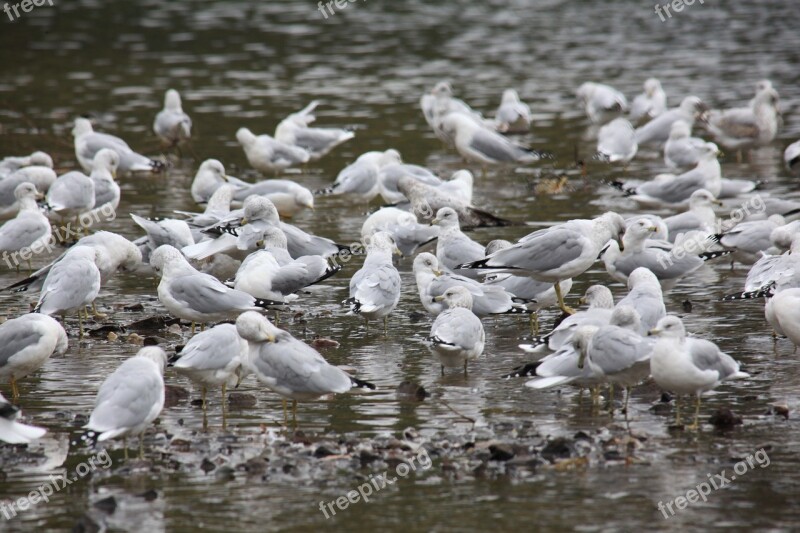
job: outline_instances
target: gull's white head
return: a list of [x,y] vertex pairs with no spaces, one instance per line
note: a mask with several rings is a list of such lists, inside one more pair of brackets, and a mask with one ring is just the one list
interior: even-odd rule
[[113,176],[115,176],[120,162],[119,154],[115,151],[107,148],[105,148],[98,151],[95,155],[93,162],[95,169],[104,169]]
[[237,140],[242,146],[246,147],[252,145],[257,139],[255,135],[247,128],[241,128],[237,130],[236,135]]
[[627,286],[629,290],[631,290],[638,286],[649,284],[660,287],[658,279],[652,271],[645,267],[638,267],[632,271],[627,280]]
[[691,194],[689,201],[690,208],[703,207],[710,207],[714,205],[721,206],[722,204],[712,193],[705,189],[698,189]]
[[387,166],[391,164],[398,164],[402,163],[402,159],[400,154],[397,150],[393,149],[387,149],[382,155],[379,159],[379,166],[382,167]]
[[439,265],[438,259],[433,254],[426,252],[418,254],[413,263],[413,270],[415,275],[423,273],[431,274],[437,277],[442,275]]
[[163,274],[164,269],[170,264],[179,261],[183,262],[185,259],[181,251],[170,245],[161,245],[152,252],[150,256],[150,266],[159,274]]
[[312,193],[308,189],[304,188],[300,188],[295,191],[294,196],[294,200],[296,204],[302,207],[309,209],[314,209],[314,197]]
[[432,225],[439,225],[444,228],[459,228],[459,220],[457,212],[453,209],[449,207],[443,207],[438,210],[435,218],[431,222]]
[[614,308],[609,323],[612,325],[631,330],[638,331],[641,325],[639,313],[632,306],[622,305]]
[[517,91],[514,89],[506,89],[503,93],[501,103],[504,104],[512,104],[519,103],[520,101]]
[[283,249],[287,249],[288,245],[288,242],[284,232],[277,227],[270,226],[264,229],[261,235],[261,238],[258,243],[258,246],[267,249],[272,248]]
[[627,229],[623,237],[623,245],[626,247],[636,243],[642,242],[653,235],[659,229],[650,218],[642,217],[635,220]]
[[686,121],[682,120],[678,120],[672,123],[669,139],[674,140],[685,138],[688,138],[691,134],[691,127]]
[[659,80],[655,78],[648,78],[644,83],[643,88],[644,86],[644,91],[647,95],[651,97],[659,91],[661,90],[661,85]]
[[167,354],[163,349],[157,346],[145,346],[139,350],[135,357],[141,357],[153,361],[158,367],[162,375],[167,362]]
[[586,291],[584,295],[580,300],[580,303],[584,304],[588,304],[589,308],[597,308],[612,309],[614,306],[613,296],[610,290],[606,287],[602,285],[591,285]]
[[679,317],[672,315],[668,315],[660,320],[657,324],[655,328],[649,331],[648,335],[668,338],[685,339],[686,334],[684,325]]
[[40,151],[36,151],[30,155],[29,161],[31,166],[43,166],[52,169],[54,165],[53,161],[50,155],[46,153]]
[[35,202],[35,200],[43,197],[43,195],[37,191],[35,185],[29,182],[25,182],[18,184],[14,190],[14,196],[17,200],[22,202],[26,199],[30,199],[30,200]]
[[83,135],[93,132],[93,128],[91,123],[88,119],[82,118],[76,118],[72,132],[73,136],[77,138]]
[[491,241],[486,245],[485,252],[487,256],[491,255],[499,251],[513,246],[513,244],[509,241],[501,239],[497,239],[492,241]]
[[236,328],[239,336],[248,341],[253,343],[274,342],[276,337],[281,331],[270,322],[267,318],[255,311],[248,311],[240,314],[236,321]]
[[275,223],[279,223],[279,215],[276,207],[268,198],[258,195],[251,195],[246,198],[243,205],[244,217],[240,223],[244,224],[256,221],[265,221]]
[[448,288],[442,295],[434,297],[434,301],[439,302],[444,301],[449,309],[462,307],[471,310],[473,305],[473,299],[471,294],[467,288],[462,286],[455,286]]
[[170,89],[165,93],[164,104],[164,108],[167,110],[177,111],[181,111],[181,99],[180,95],[177,90]]

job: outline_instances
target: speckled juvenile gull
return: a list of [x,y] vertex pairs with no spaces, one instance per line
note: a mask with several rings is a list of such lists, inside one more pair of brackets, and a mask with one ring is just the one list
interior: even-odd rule
[[720,351],[714,343],[703,339],[687,338],[685,328],[680,318],[670,315],[661,320],[650,333],[658,337],[651,358],[651,375],[658,386],[676,394],[676,426],[681,424],[679,399],[680,395],[692,394],[696,395],[696,403],[695,420],[693,425],[696,429],[699,421],[700,395],[704,392],[714,389],[724,380],[748,378],[749,375],[739,370],[739,364],[730,356]]
[[308,151],[300,147],[284,143],[266,134],[256,136],[247,128],[240,128],[236,134],[237,140],[243,148],[248,161],[253,168],[263,173],[276,173],[287,168],[307,163],[311,156]]
[[165,389],[163,375],[167,357],[163,349],[156,346],[148,346],[143,348],[133,357],[126,360],[104,380],[99,389],[95,401],[95,405],[88,422],[84,427],[98,434],[97,441],[103,441],[120,437],[124,438],[125,457],[127,458],[127,437],[139,435],[140,447],[140,459],[143,455],[143,434],[150,425],[159,415],[164,407],[165,397]]
[[471,294],[473,303],[472,310],[479,317],[501,314],[520,314],[525,313],[525,307],[520,303],[515,302],[515,296],[499,285],[484,284],[469,278],[441,271],[438,260],[433,254],[423,252],[416,256],[413,265],[413,270],[421,303],[428,313],[435,316],[441,313],[445,308],[443,304],[435,299],[451,287],[458,286],[466,288]]
[[603,121],[611,114],[619,114],[625,112],[628,108],[628,102],[624,95],[619,91],[607,85],[593,82],[585,82],[578,89],[576,93],[578,99],[583,105],[587,115],[592,122],[598,123]]
[[318,160],[339,145],[353,138],[355,133],[347,130],[336,128],[313,128],[308,126],[316,120],[313,111],[318,105],[318,101],[313,101],[305,108],[299,112],[290,115],[278,124],[275,133],[275,139],[288,145],[297,146],[307,151],[310,155],[310,161]]
[[91,178],[78,171],[71,171],[59,177],[51,186],[46,196],[46,202],[53,214],[62,219],[77,219],[81,215],[92,210],[95,204],[94,183]]
[[673,123],[678,120],[683,120],[692,127],[697,119],[703,117],[707,111],[707,107],[697,96],[687,96],[682,101],[679,107],[669,109],[636,130],[636,139],[637,143],[640,147],[646,144],[656,144],[660,145],[666,142],[669,137]]
[[691,136],[691,126],[685,120],[677,120],[672,123],[669,136],[664,147],[664,161],[666,166],[672,169],[690,169],[696,166],[705,150],[706,141],[700,138]]
[[[441,267],[452,273],[461,265],[468,262],[479,260],[485,258],[485,247],[464,234],[460,229],[458,215],[451,207],[440,208],[431,224],[441,227],[437,241],[436,256]],[[478,278],[481,270],[459,269],[457,273],[474,279]]]
[[[23,250],[29,250],[35,253],[42,251],[51,238],[52,233],[50,223],[46,216],[42,214],[36,202],[37,197],[41,197],[32,183],[22,183],[16,187],[15,193],[20,209],[16,217],[4,223],[0,228],[0,250],[4,259],[10,256],[17,257],[14,253]],[[30,267],[30,257],[27,261]],[[17,270],[19,264],[17,259]]]
[[62,326],[54,319],[46,315],[31,313],[7,320],[0,327],[0,382],[9,382],[12,390],[12,400],[16,401],[19,396],[17,382],[28,375],[38,370],[52,354],[63,355],[68,347],[67,335]]
[[85,171],[90,172],[93,167],[94,158],[98,151],[104,148],[115,150],[120,158],[118,171],[122,174],[140,172],[161,172],[166,166],[161,162],[150,159],[133,151],[124,140],[112,135],[94,132],[91,122],[87,119],[77,118],[72,132],[74,139],[76,157]]
[[303,288],[319,283],[339,272],[343,268],[339,265],[332,265],[322,256],[305,256],[293,259],[288,255],[286,238],[283,232],[276,228],[268,228],[264,233],[263,244],[264,248],[249,255],[242,263],[235,276],[234,287],[258,298],[280,301],[285,301]]
[[678,236],[689,231],[701,231],[711,233],[715,232],[716,224],[716,215],[712,206],[720,206],[723,204],[715,198],[710,192],[704,189],[699,189],[691,194],[689,201],[689,210],[663,219],[668,229],[668,240],[674,243]]
[[564,304],[558,282],[581,275],[596,261],[600,252],[609,240],[618,239],[625,229],[625,223],[621,216],[613,212],[608,212],[592,220],[576,219],[529,234],[512,247],[500,250],[481,260],[462,265],[461,267],[491,269],[531,277],[540,281],[548,281],[554,284],[559,306],[563,311],[570,313],[575,312]]
[[249,352],[244,362],[244,366],[255,375],[258,380],[271,390],[284,398],[293,400],[295,410],[297,401],[313,400],[328,394],[348,392],[353,387],[374,389],[375,385],[355,378],[335,366],[328,363],[315,349],[294,337],[288,332],[277,328],[267,319],[255,312],[247,312],[240,315],[236,321],[237,333],[249,343]]
[[580,302],[588,304],[588,309],[577,312],[561,321],[557,327],[548,334],[534,339],[534,343],[520,346],[527,351],[536,351],[541,345],[551,350],[557,350],[565,344],[572,336],[577,327],[590,325],[599,327],[608,323],[614,306],[613,296],[607,287],[600,285],[591,285],[586,291]]
[[83,328],[82,315],[86,313],[86,306],[93,305],[95,299],[99,293],[101,282],[100,272],[95,262],[102,252],[96,248],[84,246],[78,246],[70,250],[63,258],[51,268],[44,281],[39,299],[33,312],[49,315],[57,314],[63,316],[78,311],[79,321],[79,334],[83,337]]
[[44,428],[38,427],[21,423],[16,421],[22,414],[19,408],[11,403],[0,393],[0,441],[12,444],[25,444],[42,437],[48,431]]
[[613,163],[618,162],[628,163],[636,155],[638,148],[635,138],[634,129],[630,122],[626,119],[620,117],[601,127],[598,134],[597,152],[606,160]]
[[386,333],[388,316],[396,307],[400,299],[401,281],[399,273],[392,263],[392,256],[396,246],[391,235],[386,232],[378,232],[373,234],[367,245],[367,255],[362,268],[355,273],[349,282],[349,297],[345,302],[349,307],[351,312],[362,316],[367,323],[373,319],[383,319]]
[[466,375],[468,362],[477,358],[483,354],[485,339],[485,333],[481,321],[472,311],[472,297],[469,290],[464,287],[455,286],[448,289],[441,295],[433,298],[438,301],[444,301],[447,308],[438,315],[432,326],[428,339],[431,344],[430,349],[440,363],[442,375],[445,368],[463,368]]
[[498,132],[505,133],[525,133],[529,131],[531,122],[531,111],[529,106],[520,100],[519,96],[516,90],[512,89],[506,89],[503,93],[500,105],[495,114],[495,127]]
[[453,143],[456,149],[465,160],[483,165],[506,164],[528,164],[538,161],[541,156],[537,153],[529,149],[515,144],[503,136],[478,123],[473,119],[460,113],[450,113],[441,119],[441,127],[447,136],[453,139]]
[[398,248],[403,255],[409,257],[413,256],[419,247],[437,238],[440,227],[419,223],[416,216],[412,213],[393,207],[384,207],[373,213],[364,221],[361,231],[361,237],[365,240],[378,231],[385,231],[392,235]]
[[644,267],[638,267],[628,276],[627,285],[629,293],[618,302],[616,307],[628,306],[634,309],[639,316],[640,322],[639,334],[644,335],[657,324],[660,319],[667,315],[661,286],[657,277],[648,269]]
[[772,246],[771,236],[774,230],[784,225],[786,220],[780,215],[772,215],[765,220],[758,220],[743,222],[716,236],[720,244],[727,249],[733,250],[732,259],[745,264],[754,264],[760,256],[760,252],[767,252]]
[[705,148],[696,167],[680,175],[663,174],[648,182],[632,187],[623,186],[624,190],[636,200],[645,203],[662,203],[679,204],[688,200],[693,192],[700,189],[705,189],[716,197],[721,192],[721,168],[717,157],[719,153],[718,147],[713,143],[706,143]]
[[643,120],[649,120],[660,115],[667,110],[667,98],[659,80],[655,78],[648,78],[643,85],[644,92],[638,95],[633,99],[630,110],[630,115],[631,121],[636,122]]
[[155,133],[162,141],[171,146],[175,146],[191,138],[192,119],[183,111],[182,107],[180,94],[175,89],[170,89],[166,91],[164,99],[164,108],[157,114],[153,125],[153,129]]
[[179,250],[168,245],[164,245],[152,252],[150,262],[155,271],[161,275],[161,280],[158,286],[158,296],[161,303],[173,316],[192,322],[193,332],[195,323],[203,324],[232,318],[244,311],[262,309],[280,303],[258,299],[242,291],[229,288],[212,276],[198,271],[188,263]]
[[776,136],[778,129],[779,115],[777,106],[779,100],[778,93],[770,87],[759,91],[750,107],[729,109],[724,111],[711,111],[708,123],[708,128],[716,141],[726,148],[736,150],[749,147],[769,144]]
[[225,400],[226,388],[238,384],[245,372],[241,369],[244,359],[248,356],[249,347],[247,342],[239,336],[234,324],[220,324],[194,336],[185,344],[176,361],[170,363],[178,372],[187,376],[193,381],[200,384],[202,392],[202,407],[205,415],[207,387],[221,387],[221,394],[223,409],[223,421],[225,416]]

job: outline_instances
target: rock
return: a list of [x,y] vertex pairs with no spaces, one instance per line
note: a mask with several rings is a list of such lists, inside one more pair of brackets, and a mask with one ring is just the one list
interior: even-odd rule
[[143,345],[144,339],[143,337],[135,333],[131,333],[131,334],[127,336],[125,340],[128,344],[139,345]]
[[144,308],[143,304],[139,303],[134,303],[136,304],[128,305],[123,307],[123,310],[127,311],[136,312],[143,312]]
[[325,445],[320,445],[314,450],[313,455],[316,458],[320,458],[332,455],[336,455],[338,452]]
[[181,452],[188,452],[191,448],[191,442],[187,440],[177,438],[170,441],[170,446],[176,449]]
[[250,394],[233,392],[228,395],[228,403],[229,407],[240,408],[247,408],[256,406],[257,401],[255,396]]
[[709,421],[715,428],[721,430],[732,429],[737,425],[741,425],[743,422],[742,417],[735,414],[728,408],[719,408],[714,414],[710,416]]
[[790,413],[788,405],[775,403],[770,406],[769,414],[776,416],[780,416],[787,420],[789,419],[789,413]]
[[90,337],[101,338],[107,337],[111,333],[117,334],[124,333],[125,329],[119,325],[111,324],[107,324],[87,331]]
[[175,385],[171,385],[167,384],[165,387],[165,407],[172,407],[176,405],[181,401],[188,399],[190,395],[189,391],[181,387]]
[[98,509],[109,515],[114,513],[116,509],[117,505],[116,499],[112,496],[109,496],[94,503],[93,506]]
[[423,386],[413,381],[402,381],[398,386],[396,390],[396,394],[400,400],[411,401],[422,401],[429,395]]
[[494,461],[508,461],[515,457],[515,453],[511,445],[504,443],[497,443],[489,446],[489,450],[491,454],[490,459]]
[[137,496],[142,498],[146,501],[150,502],[156,500],[158,497],[158,492],[152,489],[139,494],[137,494]]
[[180,323],[180,319],[171,317],[165,315],[163,316],[155,316],[136,321],[128,325],[126,329],[130,329],[140,331],[154,331],[166,329],[169,326]]
[[548,442],[540,452],[541,457],[553,463],[558,459],[563,459],[568,458],[572,455],[574,447],[570,441],[563,437],[559,437]]
[[683,301],[682,304],[682,308],[685,313],[691,313],[693,309],[693,305],[691,301],[687,299],[687,300]]
[[73,527],[71,531],[74,533],[98,533],[101,529],[99,525],[90,517],[87,515],[83,515]]
[[316,349],[337,348],[340,346],[340,343],[333,339],[320,337],[319,335],[315,335],[313,339],[310,344]]
[[207,458],[204,458],[201,463],[200,465],[200,469],[205,473],[212,471],[217,468],[217,465],[215,464]]

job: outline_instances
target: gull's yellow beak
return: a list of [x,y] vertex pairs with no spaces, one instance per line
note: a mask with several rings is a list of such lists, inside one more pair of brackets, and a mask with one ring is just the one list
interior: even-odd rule
[[393,250],[393,254],[402,257],[403,255],[403,253],[395,246]]
[[712,203],[714,204],[721,207],[722,206],[725,204],[723,202],[719,200],[716,200]]
[[264,240],[260,240],[256,242],[256,247],[259,248],[263,248],[265,243]]
[[266,342],[273,343],[275,342],[275,336],[270,334],[268,334],[266,338]]
[[440,270],[433,270],[433,274],[437,277],[438,277],[442,276],[443,272]]
[[222,177],[224,181],[228,182],[229,181],[232,179],[232,176],[227,175],[223,175]]
[[582,297],[578,300],[578,304],[581,305],[583,305],[587,303],[586,299],[583,297]]
[[240,225],[246,225],[248,222],[246,217],[244,217],[240,219]]
[[433,298],[434,302],[440,302],[445,300],[445,299],[444,295],[438,295]]
[[45,197],[44,193],[37,191],[34,197],[37,200],[41,200],[45,198]]
[[651,226],[647,229],[651,232],[657,232],[658,230],[659,229],[655,226]]
[[438,225],[440,223],[440,219],[436,218],[435,217],[432,221],[431,219],[430,225]]
[[657,328],[654,328],[648,331],[648,336],[652,336],[657,335],[662,332],[661,331],[661,330]]

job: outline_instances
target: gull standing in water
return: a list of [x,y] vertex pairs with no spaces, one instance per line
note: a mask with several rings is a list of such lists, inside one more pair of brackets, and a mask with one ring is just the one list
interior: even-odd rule
[[676,120],[671,127],[669,137],[666,142],[664,148],[664,160],[667,167],[674,169],[689,169],[693,168],[698,164],[705,149],[706,141],[700,138],[691,136],[691,126],[685,120]]
[[[476,261],[485,257],[485,247],[467,236],[460,230],[458,214],[451,208],[445,207],[438,210],[431,224],[441,227],[437,241],[436,255],[440,266],[444,267],[448,272],[452,272],[460,265],[472,261]],[[475,279],[479,277],[480,271],[476,270],[460,269],[459,274]]]
[[0,441],[12,444],[25,444],[42,437],[47,431],[46,429],[21,423],[16,421],[21,414],[20,408],[12,404],[0,393]]
[[635,138],[634,128],[628,120],[620,117],[601,127],[598,134],[597,152],[608,161],[612,163],[618,162],[627,163],[636,155],[638,148]]
[[529,106],[521,101],[516,90],[512,89],[506,89],[503,93],[501,103],[495,114],[495,127],[498,132],[505,133],[525,133],[529,131],[531,122],[531,111]]
[[175,147],[191,138],[192,119],[183,111],[180,94],[175,89],[170,89],[165,93],[164,104],[164,108],[157,114],[153,125],[153,129],[156,135],[166,144],[170,147]]
[[676,425],[681,425],[680,408],[680,395],[694,394],[696,398],[696,406],[694,423],[691,427],[695,429],[699,428],[699,413],[702,393],[714,389],[725,380],[748,378],[748,374],[740,371],[738,363],[730,356],[720,351],[714,343],[703,339],[688,338],[682,320],[672,314],[661,320],[649,334],[658,337],[650,360],[651,374],[656,383],[664,390],[670,391],[676,394]]
[[128,458],[127,437],[133,435],[139,435],[139,458],[144,457],[143,435],[147,428],[161,413],[165,400],[165,389],[163,375],[167,359],[166,353],[159,346],[148,346],[143,348],[133,357],[126,360],[111,374],[106,378],[98,390],[93,411],[85,428],[97,434],[96,441],[102,441],[122,437],[126,460]]
[[355,137],[353,132],[347,130],[335,128],[313,128],[308,126],[317,119],[311,112],[318,106],[318,101],[313,101],[305,108],[299,112],[290,115],[277,125],[274,139],[285,144],[299,147],[307,151],[310,155],[310,161],[318,160],[339,145]]
[[667,107],[667,103],[666,94],[663,89],[659,80],[655,78],[648,78],[643,85],[644,92],[636,96],[631,105],[630,113],[631,121],[636,122],[643,120],[649,120],[658,116],[666,111]]
[[253,168],[265,174],[278,172],[287,168],[307,163],[311,157],[308,151],[298,146],[290,145],[280,141],[266,134],[256,136],[247,128],[240,128],[235,135],[237,140],[243,148],[248,161]]
[[119,138],[109,134],[94,132],[91,122],[87,119],[77,118],[72,132],[74,139],[76,157],[85,171],[90,172],[93,168],[95,155],[103,148],[113,149],[119,156],[119,173],[150,172],[154,173],[163,171],[165,167],[164,163],[150,159],[133,151],[126,142]]
[[666,142],[669,137],[673,123],[678,120],[683,120],[692,128],[698,117],[702,119],[707,111],[707,107],[697,96],[687,96],[682,101],[679,107],[669,109],[636,130],[636,139],[637,143],[640,147],[646,144],[656,144],[660,145]]
[[472,311],[472,297],[469,291],[465,287],[455,286],[448,289],[441,295],[433,299],[438,302],[444,301],[448,308],[438,315],[431,328],[430,335],[428,339],[431,343],[431,350],[440,362],[442,375],[444,375],[444,368],[459,368],[463,366],[464,374],[467,375],[467,363],[482,355],[485,342],[485,333],[481,321]]
[[352,313],[361,315],[365,320],[368,326],[369,320],[382,318],[384,323],[384,333],[388,335],[388,317],[398,304],[400,296],[401,280],[399,273],[392,263],[392,255],[396,247],[393,238],[386,232],[377,232],[372,237],[367,246],[367,255],[362,268],[354,274],[350,281],[349,288],[350,297],[343,303],[349,306]]
[[460,265],[459,268],[470,268],[491,269],[530,277],[534,279],[553,283],[559,307],[563,311],[570,314],[576,312],[565,304],[561,293],[560,282],[577,276],[587,271],[597,259],[600,252],[609,240],[619,239],[625,230],[625,220],[616,212],[608,212],[592,220],[576,219],[531,233],[512,246],[498,251],[484,259]]
[[450,113],[441,120],[441,127],[447,136],[453,139],[454,147],[465,160],[478,163],[484,166],[500,164],[528,164],[538,161],[541,157],[538,153],[513,143],[503,136],[478,123],[470,117],[460,113]]
[[[26,182],[16,186],[15,195],[20,206],[20,210],[16,217],[4,223],[0,228],[0,250],[4,259],[8,262],[9,251],[16,262],[16,268],[19,272],[19,263],[16,259],[18,252],[26,249],[31,252],[35,253],[42,250],[49,242],[52,235],[50,223],[46,216],[42,214],[36,202],[36,198],[41,198],[41,194],[36,189],[34,185]],[[29,271],[31,270],[30,254],[26,254]]]
[[593,82],[585,82],[578,89],[576,94],[579,101],[583,103],[587,115],[593,123],[598,123],[603,122],[610,115],[624,113],[628,108],[628,102],[624,95],[619,91],[607,85]]

